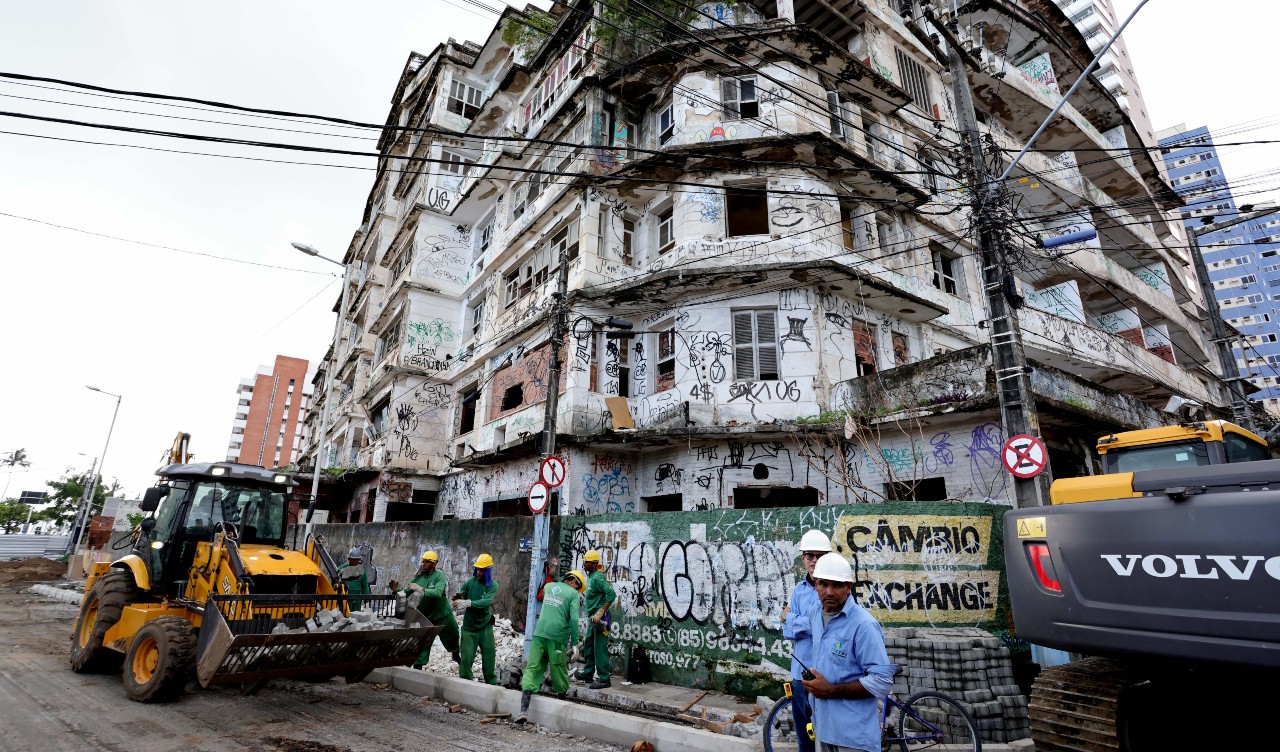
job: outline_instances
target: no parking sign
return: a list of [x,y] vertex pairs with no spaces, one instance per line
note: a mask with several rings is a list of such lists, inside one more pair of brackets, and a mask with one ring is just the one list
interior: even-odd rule
[[1010,438],[1003,444],[1001,456],[1004,466],[1014,476],[1023,479],[1033,478],[1045,469],[1047,462],[1047,450],[1043,442],[1038,438],[1024,433]]

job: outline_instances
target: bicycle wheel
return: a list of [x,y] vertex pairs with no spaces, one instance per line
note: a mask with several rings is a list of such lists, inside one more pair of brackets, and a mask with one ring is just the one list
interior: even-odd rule
[[898,743],[903,752],[916,752],[946,745],[949,750],[970,749],[974,752],[981,752],[981,741],[977,726],[971,715],[960,703],[940,692],[924,691],[911,696],[904,703],[898,719],[897,731]]
[[793,699],[784,697],[779,699],[770,712],[767,718],[763,735],[764,748],[765,752],[796,752],[800,749],[798,733],[805,733],[804,729],[796,730],[792,708]]

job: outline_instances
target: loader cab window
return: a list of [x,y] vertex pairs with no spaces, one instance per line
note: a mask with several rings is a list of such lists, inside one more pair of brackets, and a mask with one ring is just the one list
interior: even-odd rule
[[258,487],[201,481],[197,484],[192,496],[192,505],[186,521],[184,533],[186,537],[201,540],[211,539],[214,528],[220,521],[236,524],[242,543],[279,543],[283,533],[286,507],[284,494],[267,487]]
[[1267,448],[1239,434],[1231,432],[1224,432],[1224,441],[1227,459],[1228,463],[1268,460],[1271,457]]
[[190,484],[185,480],[179,480],[173,482],[169,487],[169,494],[162,500],[156,515],[156,526],[152,535],[153,540],[167,541],[174,531],[179,512]]

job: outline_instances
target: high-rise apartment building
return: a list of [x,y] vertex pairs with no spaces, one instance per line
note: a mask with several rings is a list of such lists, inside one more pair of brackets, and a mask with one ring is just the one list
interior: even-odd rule
[[305,419],[310,393],[307,360],[277,355],[273,366],[261,366],[254,377],[241,380],[237,391],[238,401],[226,460],[267,467],[283,467],[292,463],[300,440],[299,429]]
[[[1268,412],[1280,414],[1280,320],[1280,230],[1280,209],[1275,213],[1202,234],[1198,242],[1223,319],[1242,333],[1233,343],[1233,353],[1242,375],[1261,391],[1250,396],[1253,401],[1260,401]],[[1174,187],[1187,202],[1181,213],[1188,231],[1205,228],[1206,224],[1225,225],[1241,214],[1208,128],[1179,125],[1158,133],[1160,149]],[[1266,203],[1253,207],[1246,203],[1245,210],[1267,208]]]
[[[1150,147],[1157,139],[1123,36],[1117,39],[1094,72],[1099,81],[1117,100],[1122,109],[1128,114],[1144,143]],[[1083,34],[1091,52],[1096,54],[1116,30],[1118,24],[1112,0],[1054,0],[1055,4],[1066,14],[1073,25]]]

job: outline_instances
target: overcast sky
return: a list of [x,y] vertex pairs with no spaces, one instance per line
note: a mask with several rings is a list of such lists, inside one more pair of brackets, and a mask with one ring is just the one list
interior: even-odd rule
[[[316,361],[331,341],[339,268],[291,250],[290,241],[305,242],[340,258],[359,223],[373,172],[176,154],[0,134],[0,213],[107,235],[296,270],[282,270],[182,254],[0,216],[0,316],[4,327],[0,392],[6,399],[0,422],[0,453],[26,447],[34,465],[14,475],[8,494],[41,489],[69,467],[84,471],[102,451],[116,400],[84,389],[89,384],[124,396],[106,463],[106,478],[118,478],[130,497],[146,488],[177,430],[191,432],[196,459],[222,460],[229,440],[238,382],[279,353]],[[483,42],[496,18],[459,0],[340,1],[225,0],[215,3],[0,0],[0,71],[381,123],[409,51],[429,52],[449,36]],[[1207,13],[1201,1],[1152,0],[1125,33],[1155,127],[1184,123],[1222,129],[1251,121],[1280,122],[1280,108],[1269,79],[1278,11],[1266,3],[1226,0]],[[23,86],[0,78],[0,110],[153,129],[371,150],[376,142],[364,131],[245,118]],[[291,153],[110,132],[2,117],[0,131],[260,158],[373,167],[371,159]],[[1224,166],[1233,180],[1275,169],[1280,145],[1227,149]],[[85,105],[360,137],[347,138],[248,128],[93,109]],[[1280,137],[1273,126],[1232,137],[1241,141]],[[1138,0],[1117,0],[1122,19]],[[1277,184],[1267,177],[1249,191]]]

